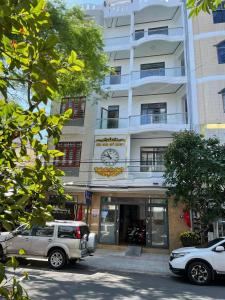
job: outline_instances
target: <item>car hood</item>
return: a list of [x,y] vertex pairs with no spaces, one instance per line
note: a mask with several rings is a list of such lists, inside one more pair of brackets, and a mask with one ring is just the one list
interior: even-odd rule
[[0,235],[0,242],[5,241],[12,238],[13,236],[14,235],[10,232],[1,232]]
[[177,253],[188,252],[192,252],[199,251],[199,248],[193,247],[185,247],[177,249],[176,249],[171,252],[173,253]]

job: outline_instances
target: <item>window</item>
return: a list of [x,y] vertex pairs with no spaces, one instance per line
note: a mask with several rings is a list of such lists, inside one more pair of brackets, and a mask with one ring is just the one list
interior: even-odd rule
[[71,118],[73,120],[79,119],[83,119],[85,114],[85,98],[81,97],[79,98],[67,98],[62,100],[60,112],[63,113],[67,110],[70,109],[72,109],[72,113]]
[[152,103],[148,104],[142,104],[141,107],[141,125],[156,123],[164,123],[164,125],[167,121],[167,114],[166,116],[167,108],[167,103]]
[[216,44],[217,49],[218,63],[220,64],[224,64],[225,62],[225,41],[222,41],[222,42],[217,45]]
[[222,2],[213,13],[213,23],[217,24],[218,23],[224,23],[225,21],[225,1],[222,1]]
[[75,167],[79,168],[81,155],[82,142],[60,142],[56,147],[56,149],[64,153],[64,156],[59,157],[56,159],[55,160],[55,165],[65,167]]
[[74,239],[76,238],[76,234],[75,233],[76,231],[76,227],[70,226],[59,226],[58,229],[58,237],[61,238],[69,238]]
[[218,93],[222,95],[223,109],[224,114],[225,112],[225,88],[223,89]]
[[54,226],[48,226],[44,227],[34,227],[32,230],[31,236],[32,234],[32,236],[43,237],[52,237],[54,232]]
[[164,170],[164,156],[166,148],[164,147],[143,147],[142,146],[140,155],[141,165],[140,171],[143,172],[163,172]]
[[157,34],[168,35],[168,26],[163,26],[165,27],[150,28],[148,30],[148,35],[153,35]]
[[117,105],[113,105],[115,106],[108,106],[108,115],[107,128],[118,128],[119,122],[119,106]]
[[135,37],[134,35],[136,41],[137,40],[138,40],[144,37],[144,29],[139,29],[141,30],[135,30]]
[[159,62],[157,63],[141,64],[141,71],[140,76],[141,78],[151,76],[165,76],[165,62]]
[[112,72],[111,71],[110,78],[110,84],[120,84],[121,82],[121,66],[116,67],[112,68],[115,70]]

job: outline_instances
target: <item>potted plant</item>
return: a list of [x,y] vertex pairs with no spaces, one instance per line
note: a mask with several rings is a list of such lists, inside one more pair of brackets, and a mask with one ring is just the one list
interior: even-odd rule
[[185,231],[180,234],[180,239],[183,246],[186,247],[195,246],[200,244],[200,235],[198,233],[190,231]]

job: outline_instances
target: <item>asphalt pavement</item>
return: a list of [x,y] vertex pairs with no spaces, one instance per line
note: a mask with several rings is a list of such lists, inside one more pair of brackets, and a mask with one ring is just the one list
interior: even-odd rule
[[61,271],[56,271],[50,270],[46,261],[30,260],[20,266],[19,272],[27,271],[30,275],[30,279],[23,283],[32,299],[35,300],[68,300],[72,299],[87,300],[92,299],[99,300],[120,299],[139,300],[177,300],[216,300],[225,299],[225,278],[219,279],[209,286],[203,287],[191,285],[186,279],[176,277],[171,274],[154,274],[138,273],[131,271],[124,272],[120,271],[107,271],[98,267],[90,265],[83,261],[73,265],[69,265]]

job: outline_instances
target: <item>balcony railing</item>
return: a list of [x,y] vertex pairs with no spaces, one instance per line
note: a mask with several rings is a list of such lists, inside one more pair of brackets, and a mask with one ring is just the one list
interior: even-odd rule
[[163,163],[164,162],[158,161],[148,161],[148,164],[145,163],[147,162],[144,162],[140,164],[136,164],[132,163],[131,164],[129,167],[129,173],[136,173],[140,172],[144,173],[149,172],[163,172],[165,171],[165,167]]
[[119,85],[128,84],[129,80],[129,75],[127,74],[123,74],[125,75],[114,75],[106,76],[103,82],[103,85]]
[[52,165],[53,165],[58,169],[62,170],[65,174],[65,176],[78,177],[79,175],[80,166],[80,162],[72,159],[70,160],[56,159],[56,160],[46,163],[46,162],[43,164]]
[[163,114],[146,114],[131,116],[128,118],[107,118],[97,119],[96,129],[108,129],[127,128],[137,128],[141,126],[155,124],[187,124],[188,122],[187,118],[187,114],[183,113],[179,113],[171,114],[161,113]]
[[159,124],[186,124],[187,122],[187,115],[184,113],[180,113],[170,114],[163,113],[159,114],[145,114],[133,116],[130,117],[130,127],[134,127],[142,125]]
[[84,117],[85,116],[74,119],[71,119],[65,122],[64,126],[77,126],[79,127],[84,126]]
[[138,40],[142,38],[145,38],[149,36],[160,35],[173,37],[171,36],[181,36],[183,33],[183,28],[181,27],[172,28],[168,28],[164,27],[166,28],[160,28],[156,29],[152,28],[147,30],[140,31],[136,31],[133,36],[134,40]]
[[99,129],[107,129],[124,128],[128,128],[128,123],[129,119],[127,118],[106,118],[102,119],[97,119],[96,128]]
[[177,67],[173,68],[161,68],[142,70],[132,72],[132,79],[135,80],[142,79],[148,77],[160,76],[165,77],[175,77],[184,76],[185,74],[185,68],[183,67]]
[[128,36],[121,36],[123,37],[118,37],[106,38],[104,39],[105,43],[105,46],[108,47],[113,47],[117,46],[126,45],[130,42],[130,37]]

